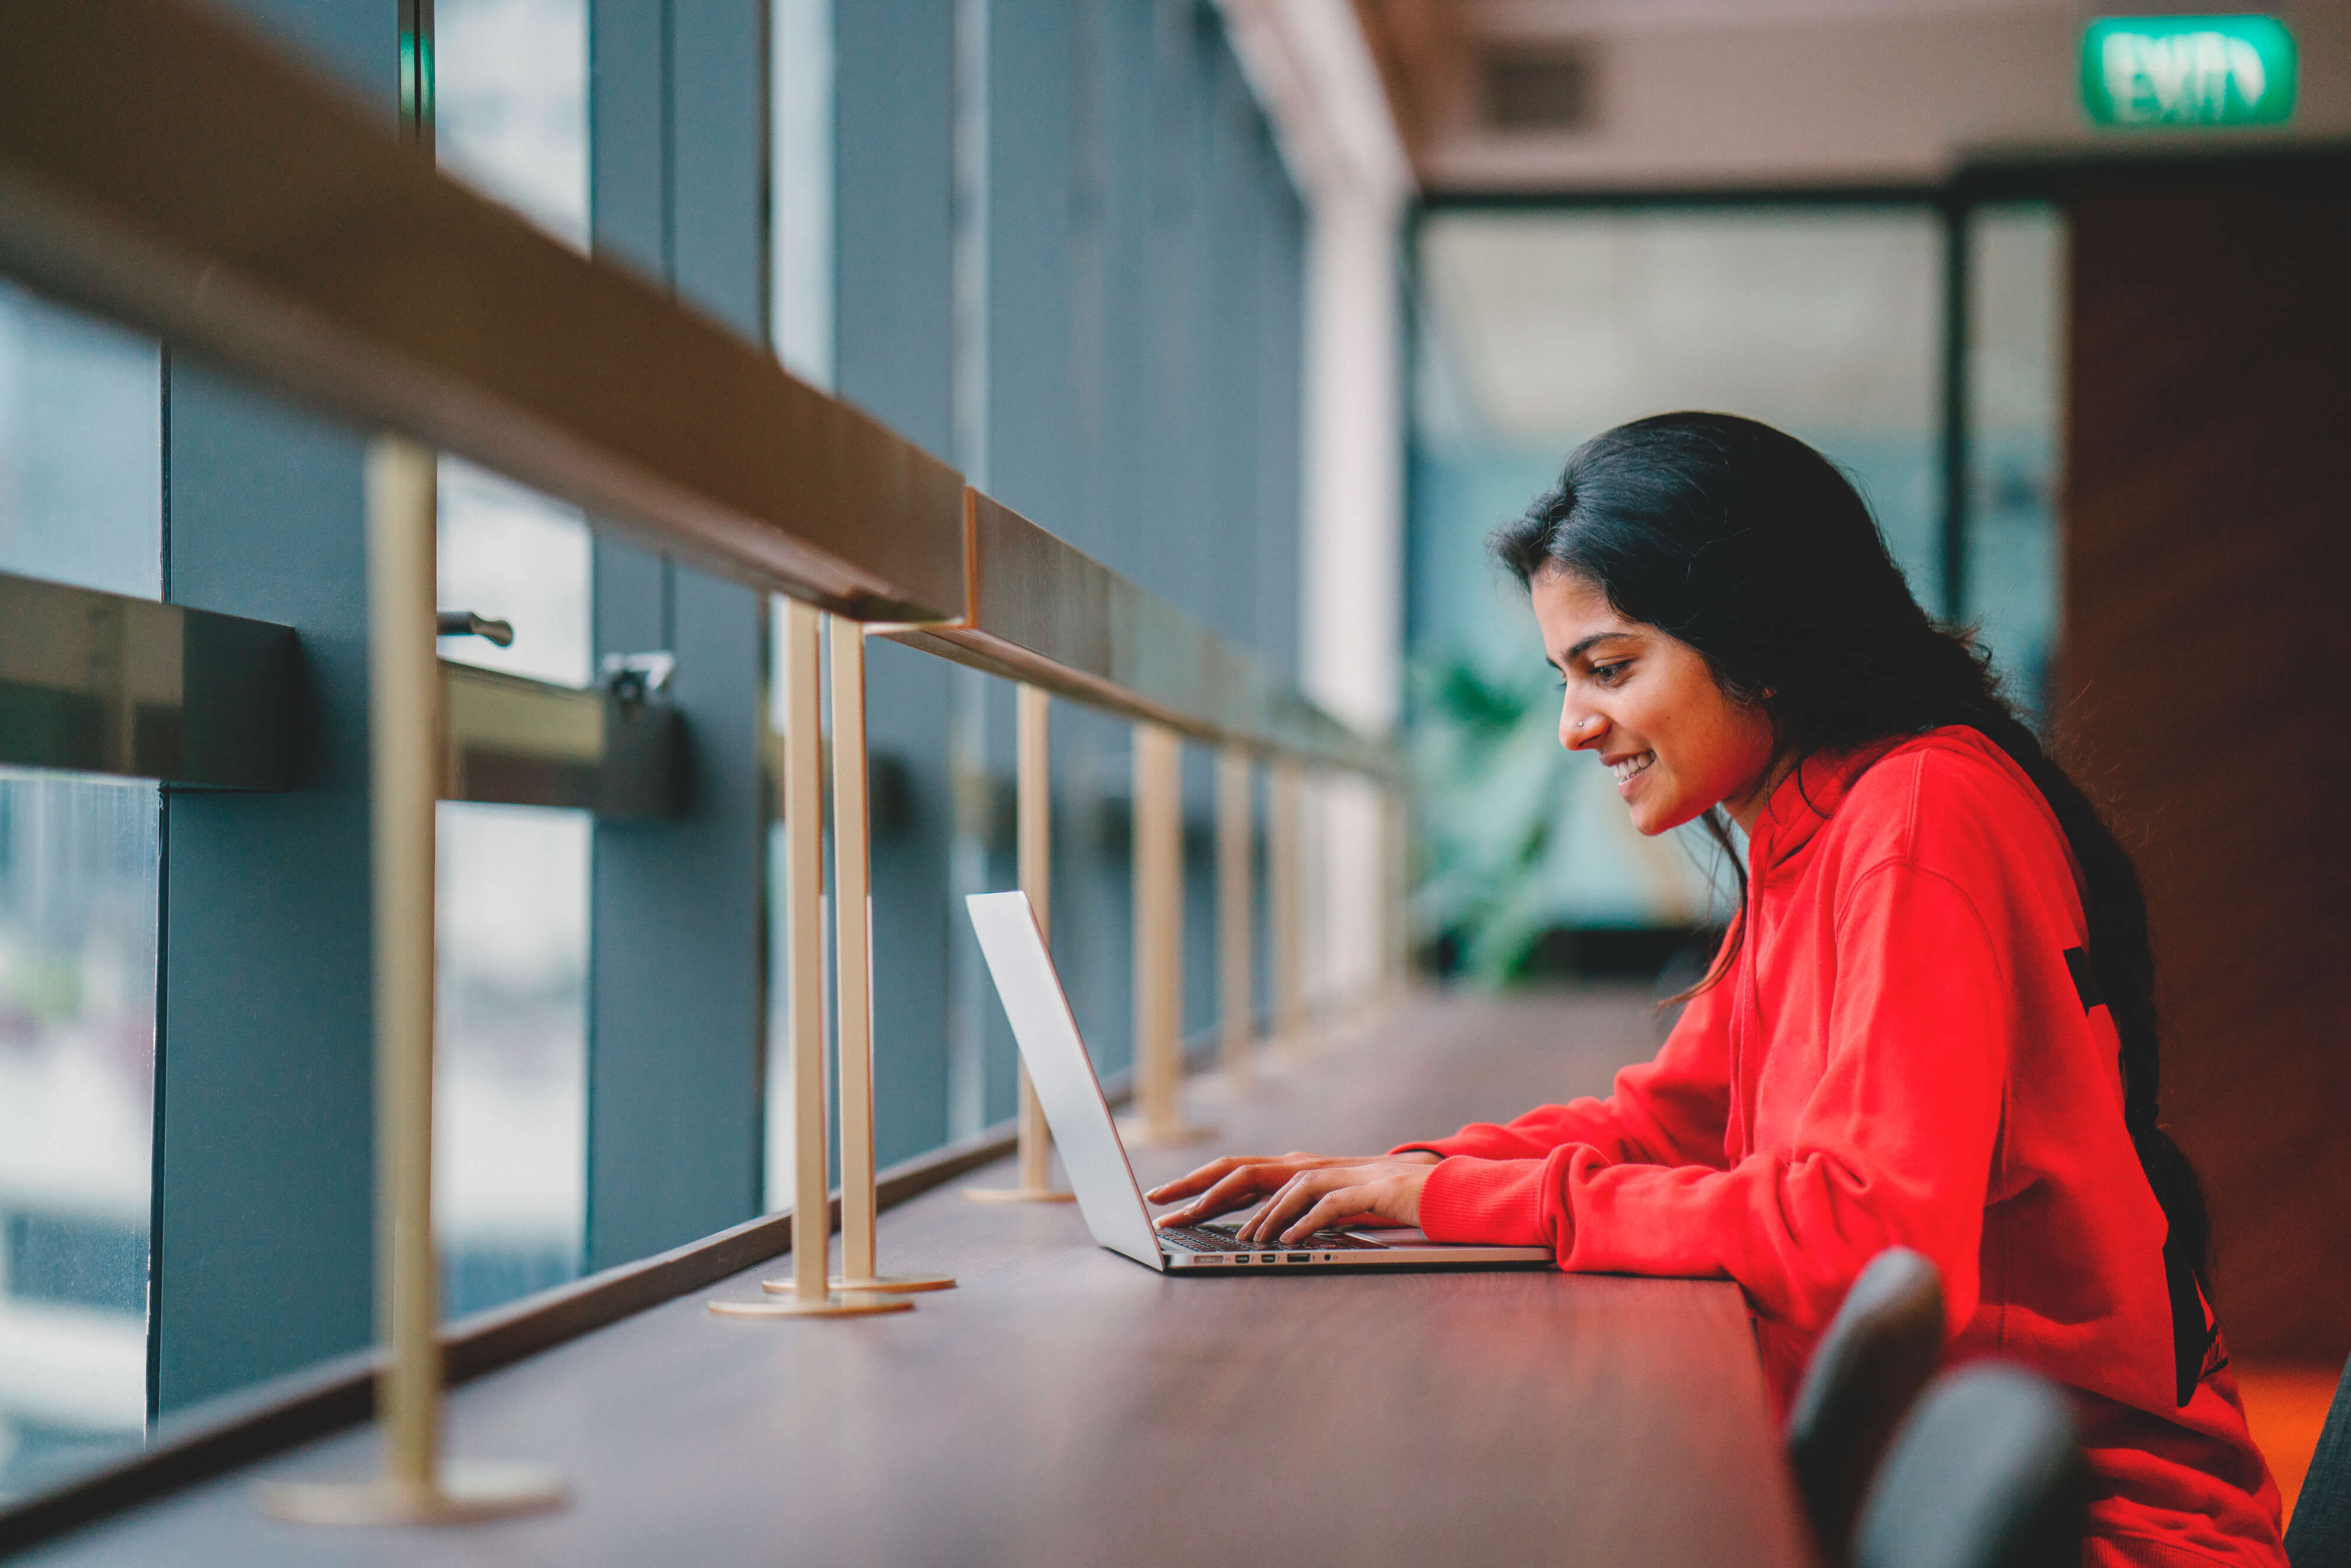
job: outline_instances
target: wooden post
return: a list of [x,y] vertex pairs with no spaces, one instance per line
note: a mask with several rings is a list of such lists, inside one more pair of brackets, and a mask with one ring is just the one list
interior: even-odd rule
[[888,1277],[879,1274],[876,1260],[877,1204],[874,1130],[871,862],[865,664],[862,626],[838,616],[831,620],[836,1033],[842,1200],[842,1270],[831,1287],[854,1291],[914,1292],[952,1288],[956,1281],[945,1276]]
[[[1050,693],[1024,683],[1017,687],[1018,755],[1018,854],[1020,888],[1028,896],[1039,927],[1050,945],[1051,794],[1050,763]],[[976,1200],[1003,1202],[1065,1202],[1074,1200],[1074,1192],[1051,1186],[1051,1134],[1024,1062],[1019,1064],[1018,1178],[1012,1188],[966,1188],[966,1197]]]
[[827,1179],[827,1109],[824,1090],[822,955],[822,744],[820,733],[820,615],[816,610],[793,601],[785,606],[782,632],[785,731],[783,741],[788,1070],[793,1093],[793,1273],[789,1281],[763,1281],[763,1287],[781,1300],[713,1300],[709,1310],[724,1316],[770,1318],[854,1316],[908,1310],[912,1304],[897,1298],[863,1293],[834,1296],[829,1287],[831,1211]]
[[1252,1076],[1251,1049],[1254,1041],[1253,821],[1253,760],[1247,752],[1228,746],[1218,756],[1217,861],[1219,981],[1223,1068],[1228,1084],[1237,1091],[1247,1087]]
[[1297,763],[1283,758],[1271,766],[1269,796],[1270,912],[1272,925],[1273,1009],[1276,1036],[1286,1051],[1293,1051],[1302,1042],[1306,1021],[1302,981],[1302,860],[1300,771]]
[[279,1519],[329,1524],[413,1524],[469,1521],[549,1509],[564,1500],[557,1473],[541,1466],[443,1462],[440,1455],[442,1378],[437,1259],[433,1216],[433,1104],[436,978],[435,837],[440,761],[440,676],[435,649],[437,501],[434,455],[405,440],[385,436],[371,446],[365,473],[369,606],[377,1198],[376,1252],[378,1331],[388,1353],[376,1389],[383,1432],[384,1473],[371,1482],[277,1485],[263,1490],[262,1507]]
[[1126,1134],[1129,1144],[1165,1145],[1196,1141],[1207,1133],[1185,1124],[1182,1108],[1182,949],[1183,900],[1180,739],[1172,730],[1142,722],[1134,729],[1134,813],[1135,1082],[1138,1113]]
[[369,465],[374,956],[378,1166],[378,1320],[392,1354],[379,1378],[388,1479],[425,1492],[437,1479],[441,1390],[437,1361],[438,1271],[433,1224],[431,1143],[436,977],[436,820],[439,678],[433,630],[436,609],[437,490],[433,455],[402,442],[379,441]]

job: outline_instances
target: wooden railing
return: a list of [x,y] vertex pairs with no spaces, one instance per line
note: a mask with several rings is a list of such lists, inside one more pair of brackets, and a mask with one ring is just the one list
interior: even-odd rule
[[[440,1369],[431,1207],[434,801],[446,785],[444,685],[434,664],[433,453],[452,452],[588,509],[593,520],[750,586],[784,595],[786,896],[797,1215],[827,1205],[820,995],[819,650],[831,622],[839,973],[845,1292],[827,1281],[824,1247],[802,1245],[778,1297],[726,1310],[796,1317],[905,1309],[893,1287],[941,1282],[876,1280],[868,936],[862,640],[874,633],[1021,682],[1020,876],[1042,911],[1049,866],[1046,693],[1135,722],[1137,1096],[1146,1134],[1181,1134],[1181,743],[1217,747],[1226,1060],[1243,1069],[1250,1043],[1248,942],[1250,768],[1272,768],[1269,842],[1277,1024],[1303,1019],[1301,778],[1313,768],[1357,773],[1394,798],[1402,786],[1394,753],[1332,719],[1251,655],[998,503],[868,414],[789,375],[770,354],[612,262],[583,256],[440,172],[396,128],[281,58],[258,38],[188,0],[0,1],[0,271],[372,433],[369,493],[374,773],[381,1320],[389,1348],[378,1406],[387,1427],[387,1475],[377,1483],[280,1491],[271,1506],[304,1517],[351,1520],[480,1517],[559,1500],[560,1484],[544,1474],[459,1471],[438,1455]],[[1021,1197],[1051,1197],[1042,1123],[1023,1085]],[[1387,876],[1389,930],[1401,932],[1401,877]],[[459,728],[470,742],[491,704],[475,702]],[[1392,855],[1403,814],[1387,811]]]

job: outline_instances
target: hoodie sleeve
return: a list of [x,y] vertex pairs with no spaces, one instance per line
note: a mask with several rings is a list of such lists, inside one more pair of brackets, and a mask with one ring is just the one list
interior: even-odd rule
[[1447,1152],[1423,1190],[1421,1225],[1436,1239],[1551,1246],[1563,1269],[1655,1276],[1728,1277],[1738,1281],[1765,1317],[1807,1332],[1823,1326],[1860,1267],[1885,1247],[1901,1243],[1923,1252],[1941,1269],[1950,1322],[1964,1323],[1977,1308],[1982,1213],[2002,1111],[2014,988],[1994,936],[1958,884],[1905,861],[1883,862],[1848,886],[1835,926],[1836,993],[1828,1017],[1824,1074],[1798,1113],[1792,1136],[1726,1170],[1625,1163],[1622,1138],[1562,1143],[1542,1154]]
[[1584,1148],[1606,1162],[1659,1166],[1699,1165],[1719,1169],[1724,1164],[1729,1094],[1729,1017],[1731,986],[1726,981],[1692,998],[1655,1060],[1619,1071],[1608,1098],[1581,1097],[1566,1103],[1541,1106],[1504,1124],[1473,1124],[1448,1137],[1402,1145],[1393,1153],[1422,1151],[1495,1161],[1537,1160],[1567,1145]]

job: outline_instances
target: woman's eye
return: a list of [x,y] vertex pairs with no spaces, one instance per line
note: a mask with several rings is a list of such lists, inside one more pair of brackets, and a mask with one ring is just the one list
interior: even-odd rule
[[1614,685],[1629,667],[1630,660],[1592,666],[1592,677],[1604,685]]

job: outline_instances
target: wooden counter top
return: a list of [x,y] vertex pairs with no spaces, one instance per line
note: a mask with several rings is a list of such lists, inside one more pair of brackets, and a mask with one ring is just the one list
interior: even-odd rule
[[[703,1310],[711,1295],[748,1295],[779,1263],[652,1310],[454,1390],[449,1404],[454,1453],[556,1463],[575,1492],[568,1510],[538,1519],[446,1531],[329,1531],[265,1521],[250,1500],[256,1479],[362,1475],[373,1468],[373,1433],[350,1432],[183,1491],[34,1552],[37,1563],[686,1565],[750,1563],[917,1565],[1391,1564],[1796,1565],[1807,1556],[1739,1291],[1730,1284],[1516,1272],[1167,1278],[1092,1246],[1074,1208],[971,1205],[955,1185],[918,1197],[883,1218],[883,1268],[954,1271],[963,1285],[890,1318],[826,1322],[722,1321]],[[1237,1102],[1197,1089],[1194,1115],[1225,1129],[1217,1146],[1375,1148],[1605,1085],[1609,1068],[1654,1048],[1646,1003],[1628,996],[1565,1002],[1418,1001]],[[1145,1184],[1206,1155],[1207,1149],[1138,1155]]]

